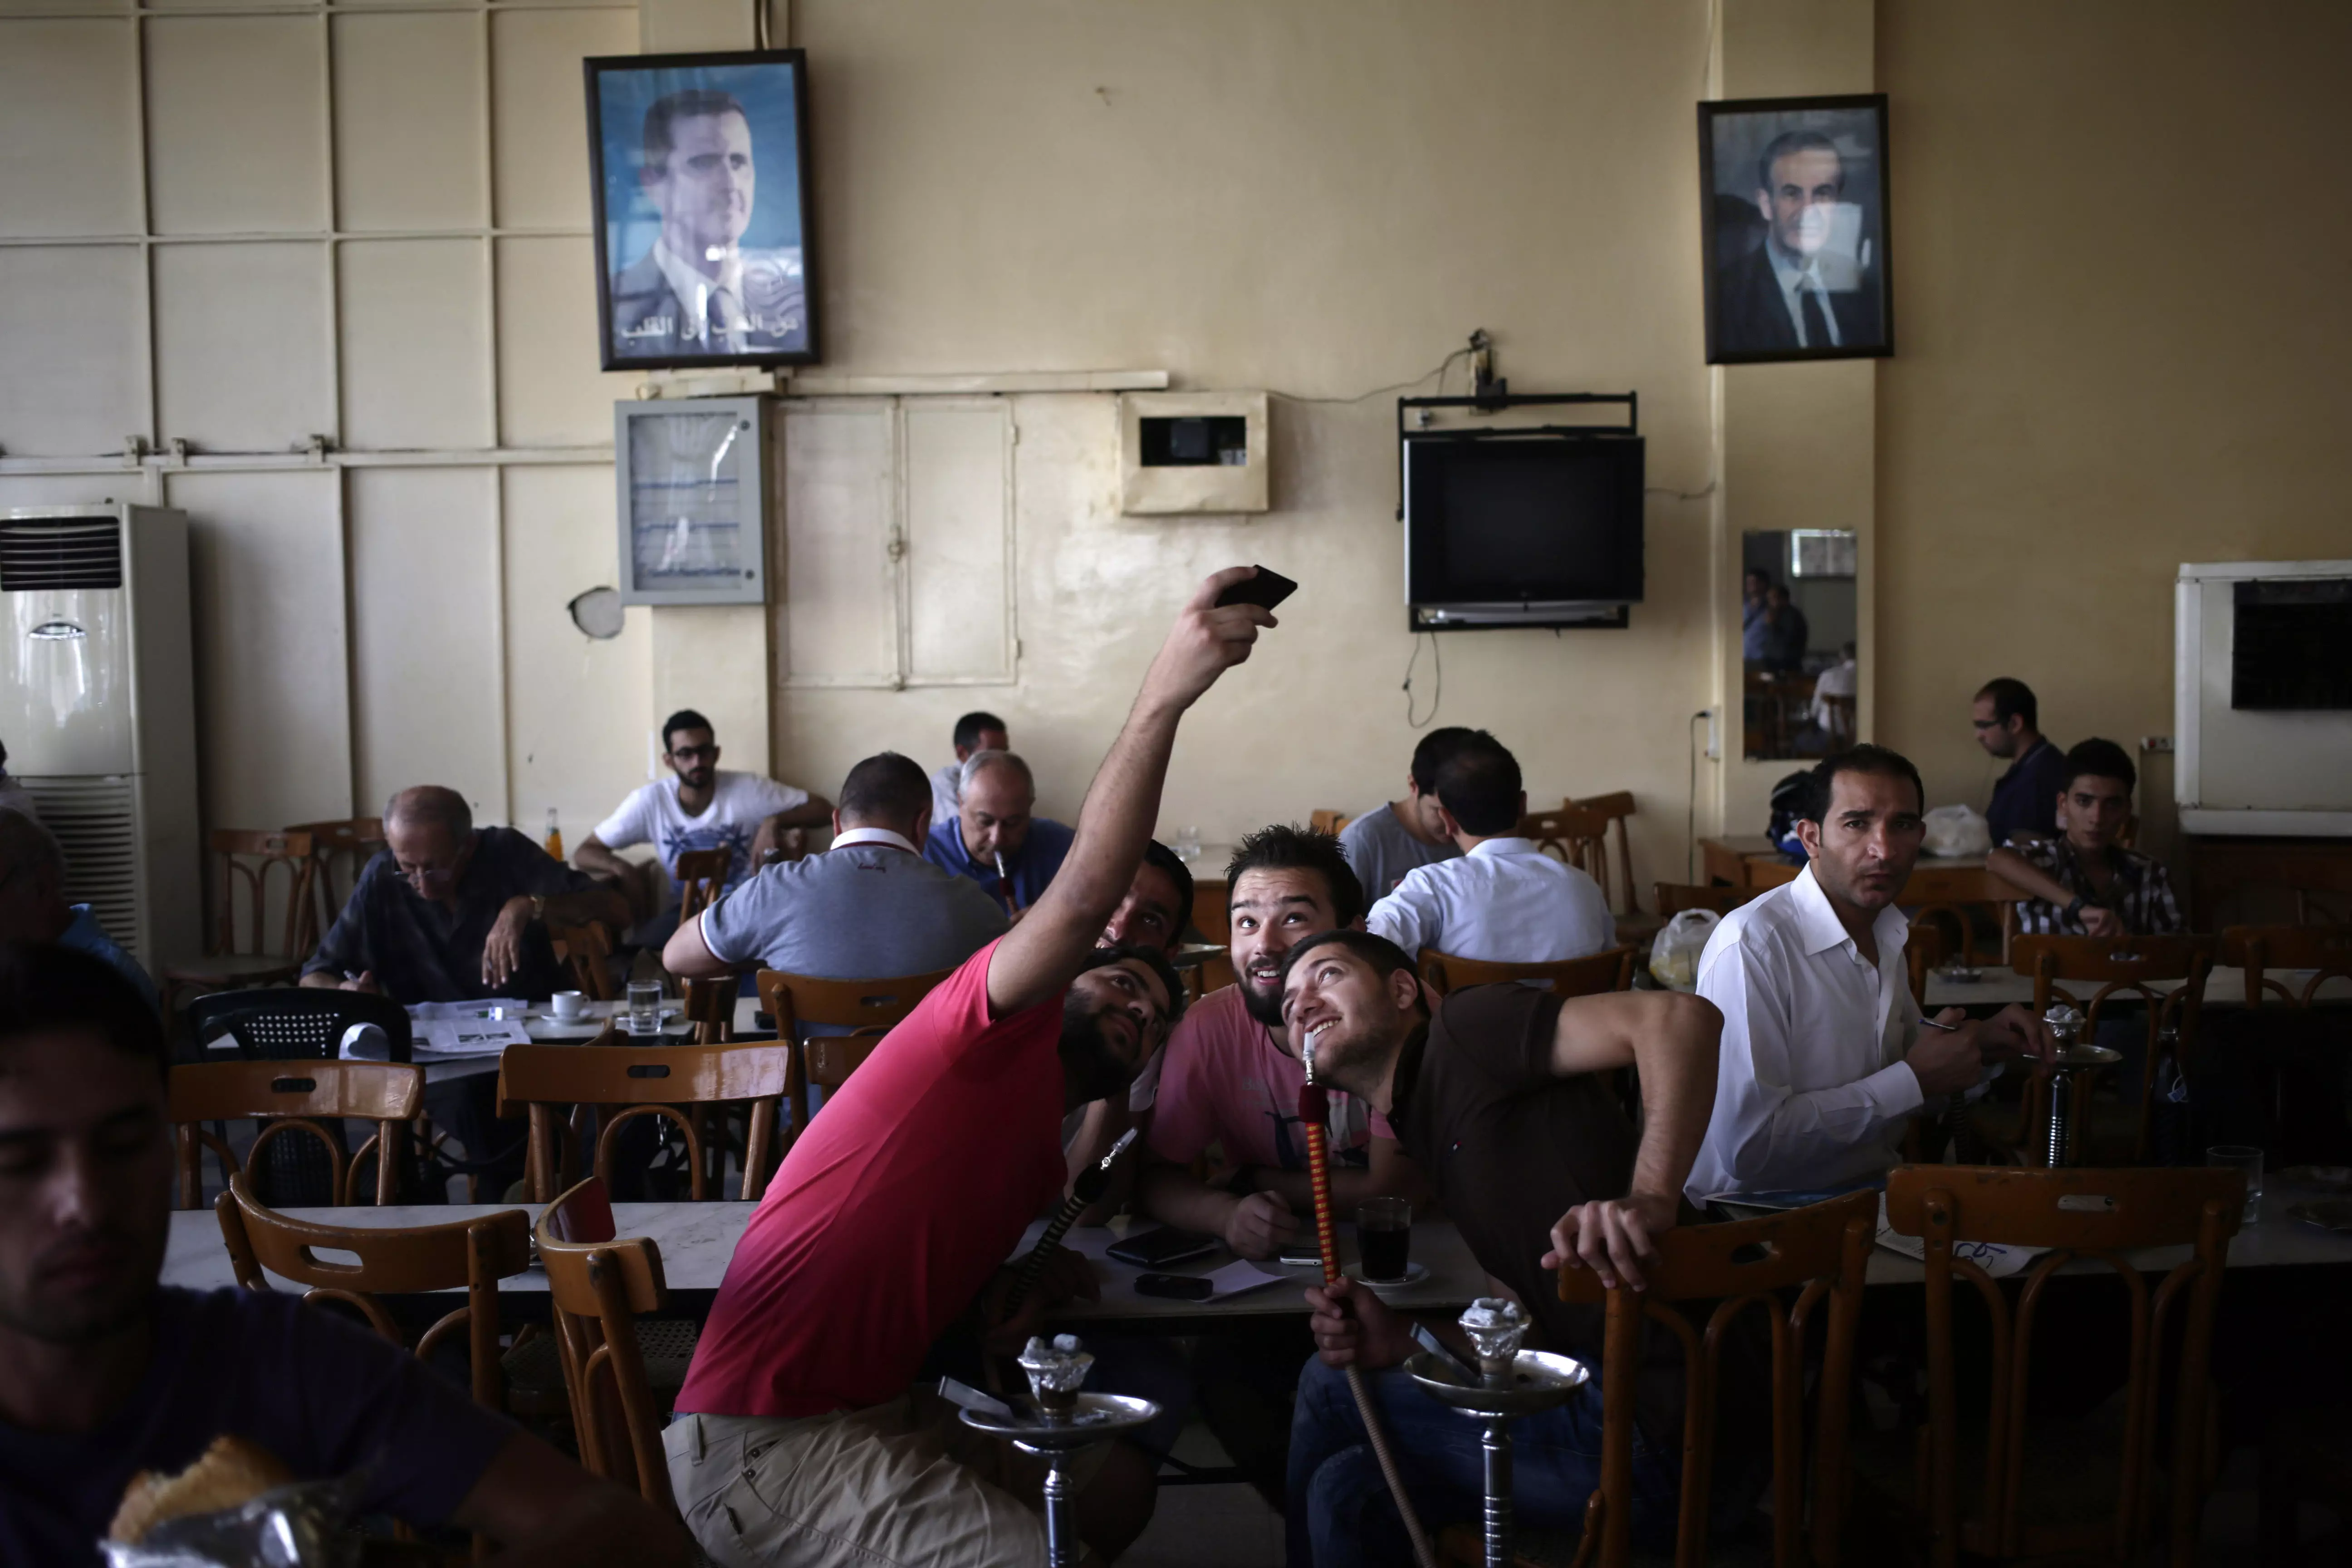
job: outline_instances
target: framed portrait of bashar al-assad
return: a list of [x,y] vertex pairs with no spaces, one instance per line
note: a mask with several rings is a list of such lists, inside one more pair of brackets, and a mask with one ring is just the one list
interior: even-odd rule
[[1720,363],[1889,355],[1893,351],[1885,96],[1858,96],[1705,102],[1698,105],[1707,362]]
[[598,58],[584,60],[593,174],[602,363],[604,370],[811,363],[817,357],[803,56],[798,49],[713,54]]

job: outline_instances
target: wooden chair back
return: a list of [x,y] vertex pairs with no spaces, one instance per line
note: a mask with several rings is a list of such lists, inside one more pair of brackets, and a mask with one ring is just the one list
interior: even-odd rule
[[1533,840],[1537,848],[1584,871],[1608,889],[1610,852],[1608,841],[1611,819],[1599,812],[1580,805],[1566,805],[1557,809],[1528,813],[1520,819],[1517,835]]
[[[2170,1327],[2184,1315],[2174,1392],[2174,1431],[2168,1478],[2170,1561],[2178,1568],[2191,1564],[2207,1480],[2204,1458],[2208,1367],[2229,1239],[2239,1228],[2245,1193],[2242,1173],[2224,1169],[2031,1169],[1932,1165],[1899,1165],[1889,1175],[1885,1215],[1896,1233],[1924,1238],[1929,1373],[1927,1496],[1934,1563],[1950,1568],[1962,1552],[1997,1557],[2090,1554],[2118,1563],[2144,1561],[2147,1528],[2160,1500],[2152,1476],[2160,1362]],[[2106,1265],[2120,1279],[2128,1300],[2129,1350],[2118,1493],[2110,1522],[2088,1527],[2036,1526],[2021,1517],[2033,1320],[2050,1278],[2077,1257]],[[1991,1318],[1991,1364],[1982,1488],[1964,1518],[1958,1495],[1958,1403],[1951,1296],[1958,1279],[1971,1285]],[[2003,1290],[1963,1249],[1980,1241],[2050,1249],[2029,1268],[2013,1310]],[[2194,1249],[2152,1292],[2126,1249],[2184,1245]]]
[[[2294,1006],[2311,1007],[2319,988],[2330,979],[2352,979],[2352,924],[2280,926],[2233,926],[2224,930],[2220,940],[2222,963],[2243,971],[2246,1005],[2252,1009],[2263,1005],[2266,992]],[[2313,972],[2298,994],[2288,983],[2267,973],[2272,970]]]
[[[2146,1002],[2146,1040],[2132,1163],[2145,1163],[2148,1157],[2158,1058],[2170,1055],[2177,1069],[2186,1074],[2194,1059],[2205,980],[2213,958],[2212,938],[2189,936],[2103,937],[2032,934],[2017,936],[2011,943],[2011,969],[2035,979],[2033,1011],[2045,1015],[2055,999],[2080,1006],[2086,1016],[2081,1040],[2094,1041],[2103,1011],[2116,998]],[[2029,1080],[2022,1128],[2029,1150],[2043,1146],[2048,1074],[2036,1072]],[[2183,982],[2168,994],[2155,987],[2156,981]],[[2164,1046],[2166,1028],[2173,1029],[2173,1048]]]
[[755,1202],[762,1194],[776,1139],[778,1112],[792,1079],[791,1051],[781,1042],[711,1045],[639,1044],[611,1025],[587,1045],[513,1045],[500,1058],[496,1109],[501,1118],[529,1115],[525,1188],[530,1201],[552,1201],[565,1161],[558,1140],[565,1106],[592,1104],[609,1108],[593,1151],[592,1172],[609,1184],[619,1128],[641,1115],[669,1121],[682,1131],[688,1151],[692,1201],[709,1198],[703,1141],[693,1119],[676,1108],[749,1101],[741,1199]]
[[291,825],[285,831],[310,835],[312,843],[314,924],[311,946],[339,915],[370,858],[387,845],[381,817],[359,817]]
[[[1866,1265],[1876,1226],[1878,1194],[1864,1191],[1788,1213],[1727,1224],[1679,1227],[1660,1237],[1646,1290],[1604,1289],[1589,1268],[1563,1267],[1558,1286],[1562,1301],[1605,1305],[1601,1479],[1587,1511],[1587,1538],[1598,1524],[1601,1568],[1621,1568],[1631,1561],[1634,1409],[1645,1323],[1664,1324],[1682,1343],[1685,1373],[1685,1415],[1676,1568],[1696,1568],[1706,1561],[1710,1482],[1723,1342],[1734,1321],[1751,1309],[1763,1312],[1770,1331],[1775,1568],[1794,1568],[1807,1551],[1804,1340],[1813,1312],[1828,1300],[1825,1350],[1815,1397],[1810,1554],[1821,1565],[1839,1562],[1847,1494],[1847,1436],[1852,1372]],[[1683,1301],[1717,1301],[1702,1328],[1671,1304]]]
[[1656,911],[1662,919],[1668,919],[1686,910],[1699,909],[1725,915],[1755,896],[1759,889],[1751,887],[1707,886],[1655,882],[1653,889]]
[[1630,852],[1629,820],[1638,810],[1631,791],[1619,791],[1565,803],[1582,811],[1597,814],[1609,822],[1613,840],[1613,864],[1618,886],[1612,889],[1604,877],[1601,878],[1604,891],[1610,895],[1613,913],[1621,915],[1639,913]]
[[1619,946],[1583,957],[1550,963],[1508,963],[1464,959],[1431,949],[1422,950],[1419,966],[1422,980],[1433,996],[1441,999],[1454,991],[1475,985],[1521,982],[1537,984],[1566,998],[1631,988],[1634,948]]
[[733,850],[724,847],[682,852],[671,869],[680,887],[680,921],[692,918],[715,900],[723,889],[732,864]]
[[[176,1135],[179,1207],[191,1210],[201,1206],[200,1153],[208,1147],[219,1157],[225,1173],[238,1171],[233,1150],[204,1124],[248,1118],[267,1119],[242,1164],[243,1181],[256,1184],[271,1141],[290,1132],[314,1137],[327,1152],[335,1203],[355,1204],[359,1172],[371,1154],[376,1156],[375,1204],[394,1203],[405,1127],[424,1111],[425,1072],[414,1065],[335,1060],[299,1063],[239,1060],[175,1065],[171,1069],[168,1103]],[[377,1128],[347,1160],[337,1139],[320,1122],[346,1118],[373,1121]]]
[[1309,811],[1309,826],[1312,831],[1339,836],[1352,819],[1349,814],[1336,809],[1318,808]]
[[532,1228],[539,1256],[550,1284],[553,1320],[583,1464],[593,1474],[636,1489],[646,1500],[667,1513],[675,1509],[661,1436],[665,1414],[651,1391],[635,1322],[639,1314],[660,1311],[667,1298],[659,1247],[647,1237],[618,1238],[605,1183],[593,1175],[551,1202]]
[[[208,835],[208,846],[216,871],[215,919],[208,952],[213,955],[254,956],[299,963],[315,944],[313,838],[305,832],[223,829]],[[274,885],[285,886],[277,945],[267,945],[264,933]],[[237,912],[239,889],[244,893],[245,915],[241,945]]]
[[1947,931],[1958,940],[1948,944],[1947,951],[1958,951],[1964,963],[1974,965],[1979,962],[1972,911],[1983,910],[2000,932],[2001,960],[2006,963],[2014,934],[2016,903],[2029,895],[1983,867],[1916,866],[1898,900],[1910,917],[1914,931],[1931,921],[1948,922]]
[[[519,1208],[431,1226],[403,1227],[338,1226],[296,1218],[262,1205],[239,1174],[214,1205],[236,1278],[247,1289],[268,1289],[263,1269],[307,1287],[304,1300],[333,1300],[357,1310],[376,1331],[397,1345],[405,1342],[375,1296],[465,1289],[467,1303],[441,1318],[423,1333],[414,1349],[426,1360],[451,1336],[464,1330],[471,1360],[471,1388],[478,1402],[494,1410],[503,1407],[498,1281],[530,1268],[530,1215]],[[320,1257],[320,1250],[353,1255],[353,1263]]]
[[549,926],[549,934],[557,960],[569,967],[576,988],[591,999],[608,1002],[618,999],[611,961],[614,950],[611,939],[601,922],[592,921],[581,926]]
[[[837,1088],[870,1056],[881,1038],[954,971],[941,970],[924,974],[894,978],[829,980],[762,968],[756,980],[763,1010],[774,1019],[778,1039],[790,1045],[793,1062],[792,1139],[807,1126],[810,1114],[809,1086]],[[850,1036],[808,1035],[811,1025],[850,1028]]]
[[715,978],[687,980],[683,986],[683,1019],[692,1028],[695,1043],[709,1045],[721,1044],[731,1040],[740,981],[731,973]]
[[1801,865],[1789,863],[1784,860],[1750,858],[1746,862],[1747,879],[1747,891],[1751,895],[1795,880],[1804,868]]

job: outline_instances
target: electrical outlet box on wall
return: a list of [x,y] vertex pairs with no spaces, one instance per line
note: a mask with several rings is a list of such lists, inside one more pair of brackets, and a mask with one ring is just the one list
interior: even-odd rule
[[1269,507],[1268,399],[1265,393],[1129,393],[1120,396],[1122,511],[1130,514],[1211,514],[1265,511]]

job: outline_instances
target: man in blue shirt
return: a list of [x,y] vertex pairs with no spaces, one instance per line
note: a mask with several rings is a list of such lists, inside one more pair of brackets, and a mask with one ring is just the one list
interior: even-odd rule
[[155,984],[135,958],[110,937],[89,904],[68,904],[62,891],[66,868],[61,849],[48,830],[24,812],[0,808],[0,941],[51,942],[100,959],[132,984],[160,1017],[160,1002]]
[[1016,753],[986,749],[973,753],[962,765],[959,812],[955,819],[932,825],[923,849],[925,858],[947,871],[976,880],[1013,916],[1033,906],[1054,879],[1076,837],[1073,829],[1056,821],[1033,816],[1035,793],[1031,769]]
[[2056,801],[2063,787],[2064,753],[2038,731],[2038,703],[2034,692],[2021,680],[2000,677],[1986,684],[1975,696],[1973,721],[1977,742],[1993,757],[2011,761],[2011,765],[1997,783],[1986,815],[1993,847],[2001,847],[2018,831],[2046,837],[2055,835]]

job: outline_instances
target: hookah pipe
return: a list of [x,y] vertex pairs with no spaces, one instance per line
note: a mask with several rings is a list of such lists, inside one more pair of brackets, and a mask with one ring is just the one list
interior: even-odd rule
[[[1297,1104],[1307,1139],[1309,1173],[1324,1280],[1327,1287],[1342,1278],[1338,1258],[1328,1152],[1328,1094],[1317,1080],[1312,1044],[1301,1047],[1305,1076]],[[1344,1372],[1370,1447],[1402,1518],[1420,1568],[1435,1568],[1435,1558],[1429,1541],[1408,1496],[1369,1385],[1360,1366],[1351,1363]]]
[[1100,1200],[1108,1188],[1112,1168],[1139,1135],[1132,1127],[1119,1138],[1099,1162],[1078,1173],[1073,1184],[1073,1190],[1024,1261],[1005,1298],[1003,1312],[1009,1319],[1018,1309],[1036,1281],[1047,1261],[1083,1210]]

